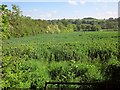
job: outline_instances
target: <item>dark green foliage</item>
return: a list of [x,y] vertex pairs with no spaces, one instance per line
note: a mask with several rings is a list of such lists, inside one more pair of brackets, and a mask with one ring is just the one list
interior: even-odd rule
[[9,38],[10,38],[9,27],[8,29],[9,25],[9,20],[8,22],[9,18],[10,10],[7,9],[7,5],[0,5],[0,12],[2,12],[2,15],[0,15],[0,19],[1,23],[0,28],[0,33],[2,36],[1,40],[2,39],[3,40]]
[[51,53],[50,58],[52,57],[52,54],[54,58],[55,61],[59,61],[64,60],[62,61],[67,60],[65,61],[74,60],[80,60],[80,57],[78,53],[77,55],[77,52],[73,49],[74,45],[73,47],[71,46],[72,47],[68,46],[71,44],[67,44],[69,45],[66,45],[61,48],[62,47],[54,48],[53,49],[53,54]]
[[106,75],[108,80],[120,80],[120,71],[119,73],[120,69],[120,65],[116,65],[113,64],[109,65],[106,67],[105,75]]
[[[96,81],[103,80],[103,76],[100,74],[100,70],[96,66],[91,64],[90,66],[90,63],[85,63],[87,64],[83,63],[80,63],[73,60],[74,61],[71,61],[65,64],[67,65],[65,67],[64,64],[61,65],[57,63],[56,64],[55,66],[53,62],[53,64],[50,64],[49,72],[50,76],[53,81],[68,82],[74,81],[75,82],[82,82],[89,81],[87,82],[92,81]],[[78,63],[80,64],[77,64]],[[52,65],[54,66],[51,66]],[[97,76],[94,76],[95,75]]]
[[105,49],[107,48],[101,49],[96,49],[93,47],[89,49],[88,52],[88,58],[89,56],[92,60],[96,58],[97,59],[98,58],[103,62],[104,62],[111,58],[111,55],[114,53],[109,49]]
[[[3,52],[2,52],[4,56],[16,56],[20,58],[28,57],[26,58],[27,59],[27,58],[36,59],[39,57],[37,55],[33,48],[30,48],[30,47],[25,47],[24,45],[19,48],[18,47],[8,47],[8,48],[5,48],[5,49],[3,48],[4,49]],[[24,48],[24,49],[23,48]],[[23,50],[22,50],[23,49]]]

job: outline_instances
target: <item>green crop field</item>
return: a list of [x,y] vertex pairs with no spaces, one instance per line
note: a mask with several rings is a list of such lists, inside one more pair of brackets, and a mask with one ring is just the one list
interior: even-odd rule
[[[116,31],[99,31],[97,32],[72,32],[68,33],[52,34],[42,34],[34,36],[29,36],[18,38],[13,38],[6,40],[5,44],[3,47],[3,67],[5,67],[2,72],[4,72],[2,81],[3,83],[3,87],[9,87],[18,88],[16,87],[25,88],[29,88],[33,86],[33,85],[37,87],[38,88],[43,88],[46,81],[51,81],[78,82],[86,81],[87,82],[108,80],[116,78],[118,76],[112,76],[111,70],[117,69],[117,66],[119,67],[120,65],[120,61],[116,58],[119,56],[118,53],[118,32]],[[62,85],[60,86],[63,87],[79,87],[76,85],[72,86]],[[47,87],[56,87],[56,85],[50,85]],[[113,68],[114,64],[116,68]],[[6,65],[10,66],[6,67]]]

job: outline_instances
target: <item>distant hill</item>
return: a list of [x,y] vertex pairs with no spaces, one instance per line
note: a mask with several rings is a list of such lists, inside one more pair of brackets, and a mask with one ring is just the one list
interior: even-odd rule
[[95,19],[97,18],[87,17],[85,18],[82,19]]

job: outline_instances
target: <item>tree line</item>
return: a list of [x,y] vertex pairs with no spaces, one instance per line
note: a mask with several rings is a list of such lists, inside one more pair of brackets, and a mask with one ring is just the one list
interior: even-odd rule
[[[7,33],[6,34],[6,38],[17,37],[21,37],[30,35],[34,35],[46,33],[52,33],[50,34],[57,33],[68,32],[85,31],[91,31],[110,30],[118,30],[118,19],[116,18],[102,19],[98,19],[90,17],[81,19],[66,19],[50,20],[33,19],[30,17],[24,16],[23,17],[22,12],[19,7],[20,6],[12,5],[12,10],[7,9],[7,5],[0,5],[0,10],[2,13],[2,22],[4,25],[7,21],[5,21],[8,20],[9,24],[8,27],[9,29]],[[6,16],[4,16],[7,15],[7,18],[6,20],[4,19]],[[4,32],[6,31],[2,30],[0,31]],[[6,12],[4,11],[7,11],[7,14]],[[6,13],[6,14],[4,15],[5,12]]]

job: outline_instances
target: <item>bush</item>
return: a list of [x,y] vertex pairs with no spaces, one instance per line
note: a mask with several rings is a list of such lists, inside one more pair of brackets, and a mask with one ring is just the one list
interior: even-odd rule
[[120,62],[117,60],[111,60],[108,64],[105,69],[105,75],[107,80],[120,80],[120,71],[119,73],[120,69]]
[[[49,72],[50,77],[52,81],[68,82],[89,82],[96,81],[100,81],[104,80],[103,74],[102,76],[100,69],[99,71],[99,67],[96,67],[95,65],[88,63],[82,62],[82,63],[74,61],[73,59],[72,61],[62,62],[56,63],[56,64],[52,62],[50,65]],[[64,87],[66,86],[64,85],[63,85]],[[67,84],[66,87],[68,87]],[[77,86],[78,85],[74,86],[77,87]],[[71,87],[70,85],[69,87]]]

